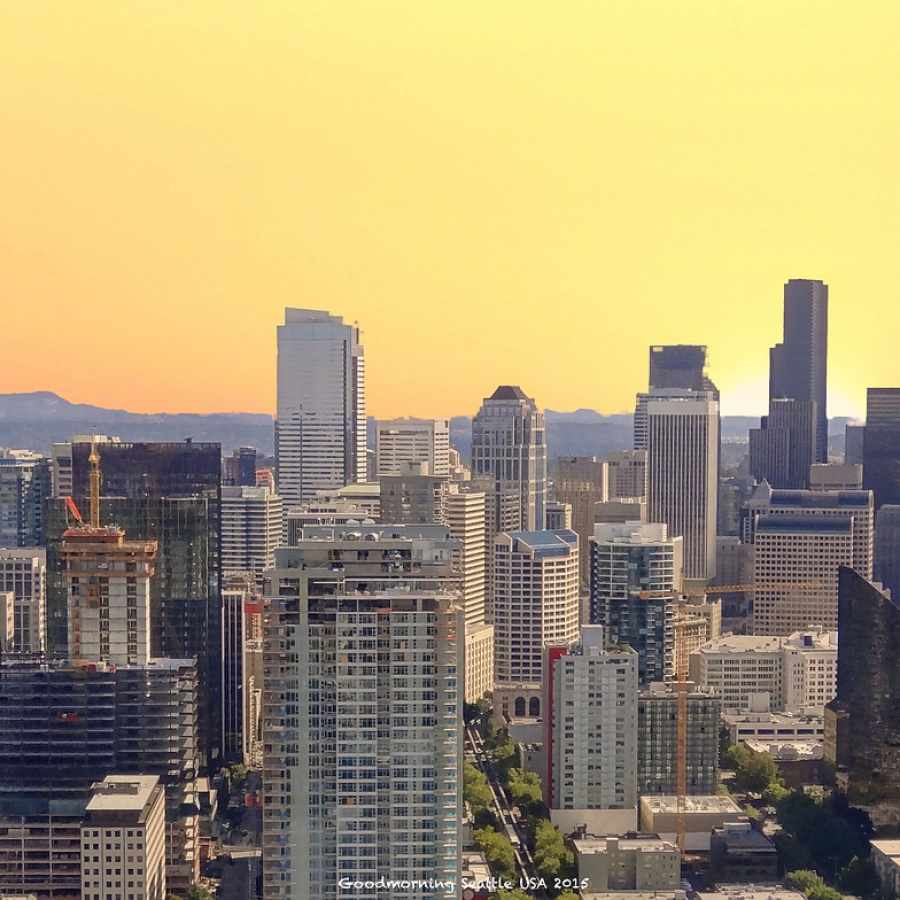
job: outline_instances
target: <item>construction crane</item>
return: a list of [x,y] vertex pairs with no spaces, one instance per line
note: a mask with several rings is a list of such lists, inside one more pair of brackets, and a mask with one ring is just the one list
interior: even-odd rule
[[88,458],[91,467],[90,476],[90,525],[92,529],[100,529],[100,458],[95,445],[92,441],[91,446],[91,451]]
[[825,587],[825,583],[820,581],[799,582],[795,581],[785,582],[759,582],[724,585],[712,585],[705,587],[692,587],[677,591],[642,591],[638,592],[639,599],[650,599],[670,597],[674,594],[679,594],[685,597],[703,597],[711,594],[740,593],[759,591],[809,589]]

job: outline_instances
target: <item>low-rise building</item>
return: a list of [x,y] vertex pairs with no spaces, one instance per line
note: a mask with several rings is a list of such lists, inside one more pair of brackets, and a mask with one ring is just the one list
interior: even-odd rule
[[772,757],[786,787],[791,788],[798,788],[808,784],[820,784],[822,780],[822,764],[824,756],[824,744],[822,739],[809,741],[795,740],[785,741],[777,739],[772,741],[752,739],[743,742],[754,753],[767,753]]
[[892,898],[897,897],[900,892],[900,840],[895,839],[871,840],[871,859],[879,878],[883,895]]
[[[824,715],[820,713],[798,714],[745,710],[725,710],[722,715],[722,720],[729,734],[729,742],[733,744],[750,740],[786,742],[795,741],[804,742],[815,741],[824,742]],[[764,698],[760,704],[765,702]]]
[[[713,829],[722,827],[725,823],[746,820],[741,808],[730,796],[718,795],[696,795],[686,797],[684,803],[685,851],[705,852],[710,850],[710,836]],[[640,827],[642,831],[659,834],[661,838],[674,842],[677,834],[678,810],[678,798],[673,795],[644,795],[640,801]]]
[[720,827],[712,830],[710,842],[710,855],[711,873],[716,882],[747,883],[767,883],[776,881],[778,873],[778,856],[774,844],[748,821],[726,823]]
[[778,885],[763,885],[742,884],[738,885],[720,885],[716,891],[710,892],[699,892],[694,895],[695,900],[807,900],[802,893],[785,889]]
[[676,845],[653,834],[630,833],[620,836],[609,835],[599,836],[582,833],[572,839],[579,880],[584,880],[592,892],[621,891],[642,891],[675,890],[680,884],[681,855]]

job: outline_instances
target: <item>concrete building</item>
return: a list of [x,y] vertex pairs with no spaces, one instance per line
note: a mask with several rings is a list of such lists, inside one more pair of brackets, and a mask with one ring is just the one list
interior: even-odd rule
[[265,487],[247,486],[224,486],[221,491],[221,529],[222,579],[236,574],[252,572],[261,591],[263,582],[263,573],[273,565],[275,548],[282,544],[284,523],[282,498]]
[[446,479],[450,477],[449,454],[449,419],[422,420],[396,419],[392,420],[379,420],[376,425],[376,441],[377,477],[403,474],[405,463],[427,464],[427,474]]
[[826,758],[837,767],[851,796],[859,789],[869,800],[900,797],[900,747],[896,737],[900,730],[900,680],[898,676],[900,636],[900,604],[850,568],[841,568],[839,587],[839,624],[840,642],[836,696],[826,710]]
[[605,460],[608,473],[608,487],[607,500],[616,501],[639,499],[645,499],[647,492],[647,456],[646,449],[616,451],[608,454]]
[[694,602],[684,599],[676,602],[674,609],[675,677],[679,680],[685,680],[689,678],[690,655],[696,650],[710,641],[718,639],[721,635],[721,600],[717,599]]
[[646,501],[640,498],[625,498],[596,503],[594,507],[594,524],[623,524],[627,522],[647,523],[647,512]]
[[[462,684],[464,619],[452,561],[453,543],[446,526],[387,526],[366,534],[328,528],[310,529],[298,546],[276,550],[276,566],[267,577],[267,610],[265,622],[263,892],[267,900],[325,900],[339,896],[341,879],[460,882],[462,800]],[[357,892],[360,897],[408,898],[409,886]],[[421,886],[415,894],[428,899],[445,896],[444,889]]]
[[760,885],[742,884],[732,885],[725,884],[718,886],[716,891],[695,892],[695,900],[805,900],[805,895],[799,892],[782,889],[776,885]]
[[[569,527],[577,533],[581,550],[581,581],[585,586],[589,580],[589,555],[585,552],[593,532],[595,503],[608,500],[608,468],[606,462],[596,457],[560,457],[553,462],[553,496],[559,502],[571,504],[572,521]],[[547,528],[552,527],[548,521]]]
[[50,467],[51,489],[51,497],[60,498],[74,495],[72,468],[72,444],[79,443],[101,445],[121,442],[120,437],[101,434],[83,434],[73,436],[68,442],[59,442],[51,444]]
[[547,452],[543,414],[520,387],[504,385],[497,388],[491,396],[485,399],[472,424],[472,476],[485,475],[494,478],[493,521],[495,532],[538,531],[545,527],[547,484]]
[[790,789],[801,789],[806,785],[818,785],[827,782],[827,777],[822,765],[824,758],[824,735],[808,741],[749,738],[743,741],[748,749],[757,754],[766,753],[772,758],[785,786]]
[[[677,695],[671,685],[657,682],[640,692],[638,700],[638,794],[677,794],[676,768],[677,764]],[[718,749],[721,700],[713,691],[690,685],[687,691],[686,752],[686,785],[688,794],[712,794],[717,790],[719,769]]]
[[375,520],[367,509],[345,500],[318,503],[314,501],[295,508],[286,514],[286,546],[295,546],[302,537],[303,528],[311,526],[337,526],[374,524]]
[[93,785],[81,830],[81,889],[83,897],[116,900],[127,896],[132,900],[166,900],[165,793],[156,775],[108,775],[104,780]]
[[315,498],[317,490],[336,490],[349,483],[366,481],[366,421],[364,353],[358,326],[345,324],[342,318],[317,310],[286,308],[284,324],[277,327],[278,358],[275,445],[278,493],[283,497],[285,511]]
[[257,605],[257,594],[254,580],[250,574],[232,576],[225,580],[222,591],[222,646],[223,650],[222,673],[222,724],[223,728],[222,747],[226,761],[243,763],[249,759],[251,747],[252,728],[249,717],[248,674],[247,654],[250,640],[249,621],[250,615],[248,607],[253,608]]
[[466,703],[474,704],[494,689],[494,625],[484,622],[471,625],[465,624],[465,656],[464,699]]
[[621,836],[578,834],[572,840],[578,877],[586,882],[593,893],[604,893],[610,891],[672,891],[680,886],[681,855],[676,845],[653,834],[632,834]]
[[[458,542],[458,549],[455,553],[455,563],[462,577],[463,604],[467,627],[479,625],[487,620],[487,568],[490,562],[488,554],[488,533],[486,515],[486,494],[470,482],[447,483],[443,503],[443,520],[449,528],[451,537]],[[493,534],[490,547],[492,551]]]
[[51,494],[50,461],[41,454],[26,450],[0,448],[0,546],[11,547],[26,547],[43,545],[44,539],[43,503]]
[[867,414],[863,437],[863,463],[864,487],[874,493],[876,510],[887,504],[900,504],[900,434],[900,388],[869,388],[867,392]]
[[506,532],[497,536],[494,545],[494,643],[495,710],[511,717],[540,716],[544,648],[548,646],[566,646],[577,640],[579,613],[578,575],[578,537],[573,531]]
[[548,501],[546,511],[546,530],[572,530],[573,526],[573,513],[571,504],[554,500],[555,501]]
[[680,396],[651,397],[647,405],[648,437],[648,517],[651,522],[666,523],[671,536],[681,536],[684,541],[684,578],[709,582],[716,574],[716,535],[718,488],[719,413],[717,401],[708,396],[688,393]]
[[754,697],[749,707],[741,710],[726,709],[722,715],[722,722],[728,732],[730,744],[755,741],[786,743],[820,743],[824,741],[824,719],[821,711],[813,711],[801,713],[773,713],[768,711],[768,697],[764,694]]
[[674,602],[681,589],[682,538],[669,538],[666,525],[627,523],[622,525],[596,524],[590,546],[591,562],[590,622],[606,627],[611,642],[630,644],[639,656],[639,680],[642,685],[671,678],[674,673]]
[[891,592],[893,596],[900,598],[900,505],[885,504],[876,513],[875,540],[874,579]]
[[870,857],[878,875],[883,895],[889,898],[896,898],[900,892],[900,840],[894,839],[879,839],[870,841],[871,851]]
[[0,652],[0,658],[14,651],[15,633],[15,607],[14,594],[10,591],[0,591]]
[[[746,820],[740,807],[731,796],[717,795],[694,795],[686,798],[684,806],[685,851],[706,852],[710,850],[710,836],[713,829],[722,827],[725,823]],[[640,801],[640,830],[656,833],[665,840],[674,842],[677,830],[678,808],[678,797],[670,795],[644,795]]]
[[0,665],[0,893],[24,887],[42,897],[79,896],[81,874],[77,856],[81,843],[79,830],[92,785],[112,774],[140,773],[159,777],[166,794],[166,884],[171,893],[184,893],[199,877],[197,779],[201,762],[198,750],[198,680],[195,660],[152,659],[146,666],[114,666],[103,662],[72,665],[68,661],[6,662]]
[[834,491],[861,490],[863,486],[863,464],[843,463],[815,463],[810,467],[809,483],[810,489],[816,491]]
[[46,598],[46,553],[44,548],[22,548],[0,549],[0,591],[13,593],[14,632],[13,649],[17,652],[30,654],[44,652],[46,648],[47,623]]
[[244,486],[257,487],[257,450],[252,447],[240,447],[232,450],[231,456],[223,456],[222,471],[223,486]]
[[844,463],[863,465],[864,459],[864,438],[865,428],[864,424],[857,422],[848,422],[845,428],[845,442]]
[[778,489],[803,489],[810,486],[810,470],[816,459],[818,415],[816,403],[812,401],[778,397],[769,399],[769,414],[761,418],[760,428],[749,430],[750,474],[759,482],[766,481]]
[[769,400],[784,398],[814,402],[816,421],[814,462],[828,462],[827,388],[828,290],[828,286],[822,281],[803,279],[791,279],[784,284],[783,340],[770,349]]
[[584,626],[580,644],[551,646],[546,650],[546,675],[544,687],[544,744],[547,756],[547,772],[544,780],[545,800],[551,809],[576,810],[632,810],[637,802],[637,654],[628,646],[605,646],[602,626]]
[[773,842],[748,821],[726,823],[712,830],[710,842],[710,864],[711,874],[716,883],[759,884],[774,883],[778,882],[778,854]]
[[332,505],[337,506],[343,503],[348,503],[364,509],[369,517],[378,520],[381,516],[380,482],[361,482],[352,483],[336,489],[324,489],[316,492],[315,497],[310,503],[321,509]]
[[381,521],[390,523],[407,524],[433,524],[445,522],[444,499],[448,489],[449,482],[445,476],[439,477],[428,474],[428,464],[403,462],[398,464],[398,474],[385,475],[380,478]]
[[767,694],[771,710],[793,712],[816,708],[820,710],[833,699],[836,688],[837,662],[837,632],[819,628],[795,633],[788,636],[745,636],[728,634],[701,647],[692,654],[690,660],[690,679],[700,685],[711,688],[722,698],[723,708],[739,710],[747,708],[752,695]]

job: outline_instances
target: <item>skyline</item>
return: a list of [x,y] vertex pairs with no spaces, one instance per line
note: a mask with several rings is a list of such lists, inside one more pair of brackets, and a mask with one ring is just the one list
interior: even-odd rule
[[[900,149],[899,10],[874,2],[848,16],[838,3],[689,3],[574,4],[565,17],[537,4],[358,3],[352,29],[333,3],[189,4],[182,8],[128,7],[100,0],[71,9],[37,1],[0,12],[0,92],[11,136],[0,181],[6,213],[0,225],[0,254],[10,329],[5,391],[53,390],[74,400],[143,411],[275,411],[275,325],[285,306],[325,309],[360,323],[367,352],[370,410],[375,416],[472,414],[497,383],[519,383],[543,408],[627,411],[646,382],[646,350],[651,343],[705,343],[725,413],[764,414],[769,349],[780,337],[782,284],[790,277],[821,278],[831,289],[829,409],[834,414],[862,415],[865,387],[897,383],[891,339],[900,322],[891,287],[898,282],[899,187],[892,170]],[[98,383],[98,367],[116,375]]]

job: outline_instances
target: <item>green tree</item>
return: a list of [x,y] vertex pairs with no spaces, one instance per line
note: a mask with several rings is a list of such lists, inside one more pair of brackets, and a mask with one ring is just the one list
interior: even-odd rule
[[761,794],[767,790],[771,784],[781,785],[781,780],[775,762],[768,752],[756,753],[747,749],[747,756],[740,754],[735,757],[738,764],[735,768],[735,782],[738,789]]
[[871,860],[854,857],[838,874],[837,884],[843,893],[871,899],[880,895],[880,884],[877,872]]
[[559,876],[570,868],[574,862],[574,855],[566,846],[561,832],[546,819],[537,824],[535,831],[535,840],[534,861],[539,874],[547,879]]
[[516,768],[512,768],[509,772],[507,785],[511,796],[519,805],[538,803],[542,801],[543,792],[540,777],[535,773]]
[[228,770],[232,786],[236,788],[245,781],[248,775],[249,771],[246,765],[239,763],[231,766]]
[[511,843],[505,836],[497,832],[494,828],[489,826],[474,831],[474,840],[483,853],[494,874],[511,880],[515,875],[515,853]]
[[800,870],[787,873],[786,882],[788,886],[800,891],[810,900],[843,900],[841,893],[833,888],[827,886],[818,874],[809,870]]
[[500,890],[497,895],[498,900],[531,900],[531,896],[517,888],[510,890]]
[[493,801],[493,796],[485,776],[480,770],[467,761],[464,766],[464,799],[470,806],[475,815],[490,808]]

